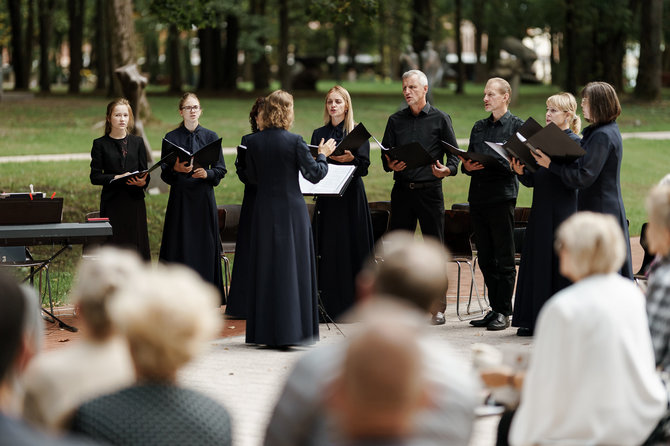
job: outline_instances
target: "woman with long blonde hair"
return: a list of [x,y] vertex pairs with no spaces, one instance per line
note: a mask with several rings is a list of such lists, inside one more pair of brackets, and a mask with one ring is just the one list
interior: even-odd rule
[[[355,279],[365,260],[373,250],[374,242],[372,223],[364,185],[362,178],[368,174],[370,146],[368,141],[353,151],[347,150],[341,155],[328,157],[328,163],[339,165],[355,165],[356,169],[352,180],[341,197],[319,196],[316,202],[316,212],[315,231],[317,254],[319,258],[318,273],[318,285],[321,298],[328,317],[335,319],[352,306],[355,299]],[[355,126],[353,106],[350,95],[346,89],[336,85],[329,90],[325,98],[324,117],[325,125],[315,130],[312,135],[311,144],[317,144],[322,138],[326,140],[333,138],[338,144]]]

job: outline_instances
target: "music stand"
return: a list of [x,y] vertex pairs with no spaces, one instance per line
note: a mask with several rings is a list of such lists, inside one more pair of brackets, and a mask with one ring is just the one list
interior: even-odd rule
[[[304,196],[313,196],[315,207],[313,220],[314,243],[316,258],[316,264],[317,286],[318,282],[320,264],[319,229],[319,212],[316,203],[319,196],[342,196],[352,179],[357,166],[347,165],[341,165],[329,164],[328,173],[324,178],[315,184],[308,182],[300,173],[299,180],[301,191]],[[321,290],[317,287],[319,312],[329,329],[330,329],[329,323],[333,324],[340,334],[345,335],[326,310],[321,297]]]

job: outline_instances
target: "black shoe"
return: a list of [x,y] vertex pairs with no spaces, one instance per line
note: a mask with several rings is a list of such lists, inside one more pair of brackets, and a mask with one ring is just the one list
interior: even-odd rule
[[497,331],[506,329],[510,326],[510,322],[509,317],[504,315],[498,312],[496,318],[487,325],[487,330],[492,331]]
[[528,337],[533,336],[533,330],[529,328],[523,327],[519,327],[521,328],[518,328],[516,335],[522,337]]
[[445,317],[443,312],[437,312],[436,314],[432,316],[431,320],[431,324],[434,325],[442,325],[446,323]]
[[485,327],[489,325],[496,317],[499,314],[493,311],[489,311],[482,319],[479,319],[470,321],[470,325],[477,327]]

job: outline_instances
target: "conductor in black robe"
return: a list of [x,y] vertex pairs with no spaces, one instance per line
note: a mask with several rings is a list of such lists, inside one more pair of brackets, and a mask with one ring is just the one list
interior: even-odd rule
[[[219,154],[219,160],[211,169],[195,168],[188,162],[179,163],[179,159],[162,166],[161,178],[171,186],[165,218],[160,254],[160,261],[182,263],[197,271],[203,279],[213,284],[219,291],[223,302],[223,288],[221,258],[221,246],[218,228],[218,214],[213,187],[217,186],[226,173],[225,165],[222,154]],[[186,93],[182,98],[179,105],[180,114],[184,119],[179,127],[165,135],[165,139],[195,154],[199,149],[218,139],[218,134],[199,125],[199,120],[202,110],[197,96],[192,93]]]
[[246,331],[246,342],[274,347],[281,347],[314,342],[319,336],[314,245],[307,207],[299,186],[298,176],[299,172],[309,181],[316,183],[327,175],[328,167],[326,157],[336,148],[333,140],[319,146],[320,154],[314,159],[302,137],[288,131],[293,122],[293,99],[291,95],[279,89],[268,96],[262,113],[264,131],[246,136],[247,148],[246,160],[248,181],[257,185],[257,194],[251,221],[250,265],[248,281],[248,309]]

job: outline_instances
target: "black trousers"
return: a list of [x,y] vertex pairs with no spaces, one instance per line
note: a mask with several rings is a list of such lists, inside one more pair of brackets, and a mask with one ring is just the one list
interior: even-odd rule
[[441,180],[437,180],[427,183],[409,183],[395,182],[391,194],[391,210],[390,230],[401,229],[415,232],[418,220],[423,236],[432,236],[443,242],[444,238],[444,201]]
[[470,203],[470,209],[474,233],[474,241],[477,247],[479,264],[489,291],[489,300],[493,311],[508,316],[512,314],[512,305],[511,301],[516,277],[514,235],[514,219],[515,199],[510,201],[482,206]]

